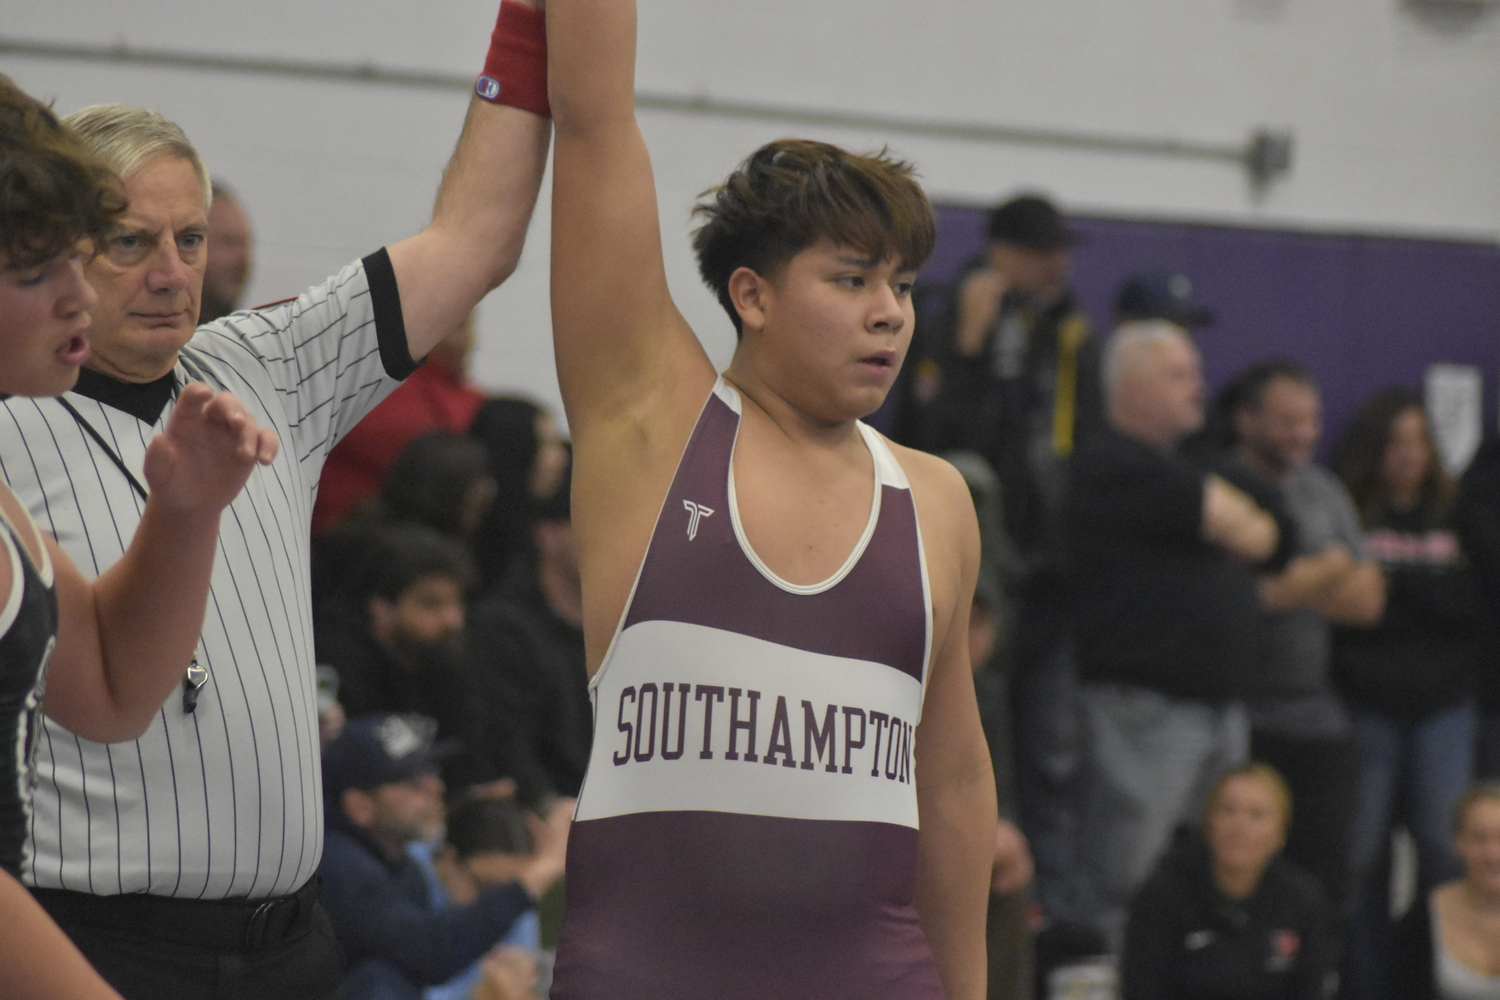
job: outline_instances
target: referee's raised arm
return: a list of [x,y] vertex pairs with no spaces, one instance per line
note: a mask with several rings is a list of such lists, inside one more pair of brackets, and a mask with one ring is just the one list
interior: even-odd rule
[[464,319],[481,298],[511,275],[518,261],[543,174],[550,134],[546,89],[546,50],[543,15],[532,0],[503,0],[484,73],[478,78],[462,134],[439,188],[432,221],[422,232],[388,248],[399,288],[408,347],[413,358],[421,358]]

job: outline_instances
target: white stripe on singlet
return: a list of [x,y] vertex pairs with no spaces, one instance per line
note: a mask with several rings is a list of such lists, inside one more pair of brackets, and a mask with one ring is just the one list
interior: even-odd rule
[[[35,885],[103,894],[139,892],[198,898],[286,895],[312,876],[320,859],[323,825],[311,629],[308,539],[311,507],[323,458],[339,437],[398,384],[383,371],[365,270],[358,262],[292,302],[229,317],[199,329],[178,362],[177,381],[199,380],[235,393],[282,441],[276,462],[253,473],[245,489],[223,514],[201,648],[210,677],[193,714],[184,713],[179,688],[140,739],[111,745],[92,743],[47,720],[41,740],[25,877]],[[143,505],[126,476],[56,400],[7,400],[0,415],[0,469],[40,525],[51,531],[86,575],[94,576],[117,560],[133,535]],[[145,447],[171,414],[170,402],[155,425],[72,392],[66,398],[141,481]]]

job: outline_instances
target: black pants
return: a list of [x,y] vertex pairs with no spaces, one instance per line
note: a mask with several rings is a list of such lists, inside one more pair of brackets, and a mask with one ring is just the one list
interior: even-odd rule
[[[324,1000],[333,996],[343,974],[344,960],[327,914],[316,900],[315,890],[293,896],[306,910],[293,921],[284,921],[249,940],[242,934],[228,934],[216,942],[205,931],[226,905],[152,897],[97,897],[39,889],[37,898],[105,980],[128,1000]],[[127,918],[133,908],[142,914],[133,927]]]
[[988,1000],[1032,1000],[1034,935],[1030,927],[1030,912],[1034,904],[1030,887],[1002,896],[990,894],[986,926],[988,970]]
[[1286,779],[1293,798],[1292,823],[1287,835],[1285,856],[1320,880],[1334,912],[1341,912],[1350,885],[1349,854],[1357,775],[1357,757],[1352,737],[1314,739],[1296,738],[1252,728],[1251,757],[1274,767]]

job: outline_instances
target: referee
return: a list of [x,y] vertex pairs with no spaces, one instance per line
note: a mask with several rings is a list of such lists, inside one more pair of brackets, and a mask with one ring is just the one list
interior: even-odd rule
[[261,425],[275,428],[281,453],[224,512],[199,652],[143,737],[127,743],[95,744],[48,720],[37,754],[37,785],[23,874],[38,898],[105,978],[129,1000],[208,997],[309,998],[332,995],[343,964],[315,892],[323,835],[309,587],[309,520],[319,472],[327,451],[515,266],[538,190],[549,138],[540,14],[506,0],[489,59],[426,230],[358,261],[295,300],[196,326],[206,257],[209,175],[182,131],[152,112],[116,105],[84,109],[69,120],[93,151],[121,176],[130,205],[117,230],[87,270],[98,299],[90,335],[94,351],[76,390],[56,400],[8,399],[0,412],[0,469],[40,526],[52,532],[86,575],[97,575],[119,558],[141,515],[144,447],[170,417],[181,385],[196,379],[237,394]]

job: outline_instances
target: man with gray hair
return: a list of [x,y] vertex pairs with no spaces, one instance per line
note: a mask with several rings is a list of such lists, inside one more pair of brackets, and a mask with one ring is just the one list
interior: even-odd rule
[[48,720],[36,757],[37,788],[24,874],[42,903],[110,983],[127,998],[322,997],[335,990],[343,965],[312,879],[322,851],[323,821],[309,579],[309,523],[319,470],[332,445],[387,394],[516,264],[537,193],[549,139],[541,15],[507,0],[458,145],[442,181],[431,223],[419,234],[364,257],[295,300],[197,325],[209,235],[210,181],[201,159],[178,127],[150,111],[117,105],[83,109],[68,122],[120,177],[130,207],[86,271],[99,300],[89,333],[94,351],[75,390],[56,400],[8,399],[0,416],[0,468],[39,524],[51,531],[86,574],[99,574],[116,560],[141,514],[144,446],[174,409],[179,386],[192,379],[234,392],[283,442],[275,464],[255,475],[222,518],[211,590],[197,655],[145,734],[136,741],[105,745],[83,739]]
[[1119,948],[1127,900],[1156,863],[1177,824],[1191,820],[1217,775],[1247,757],[1248,727],[1238,698],[1251,671],[1258,618],[1255,567],[1283,559],[1287,535],[1266,489],[1249,476],[1201,467],[1179,453],[1178,445],[1203,421],[1203,385],[1199,353],[1184,329],[1163,319],[1123,323],[1106,343],[1103,366],[1108,428],[1077,453],[1067,509],[1071,537],[1083,734],[1083,808],[1078,835],[1076,877],[1069,918],[1099,931],[1108,947]]

